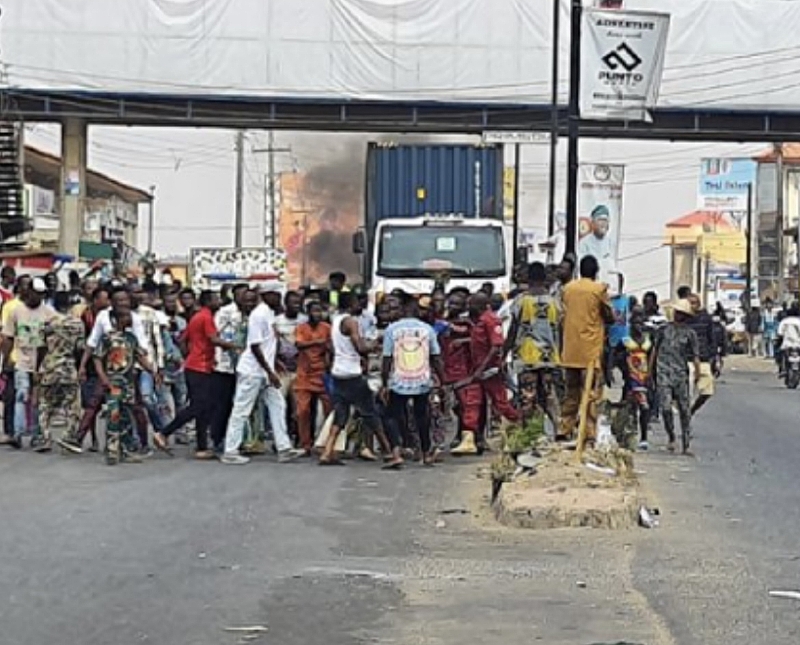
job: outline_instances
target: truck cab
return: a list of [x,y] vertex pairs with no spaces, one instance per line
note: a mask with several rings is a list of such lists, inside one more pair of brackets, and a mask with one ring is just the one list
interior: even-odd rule
[[372,244],[364,244],[363,235],[356,234],[354,251],[370,254],[365,260],[371,302],[379,301],[383,295],[398,289],[417,295],[431,294],[437,280],[445,276],[447,289],[462,286],[475,293],[486,281],[493,284],[496,293],[509,293],[513,259],[510,228],[500,220],[484,218],[467,218],[457,215],[426,215],[419,217],[391,217],[383,219],[377,223]]

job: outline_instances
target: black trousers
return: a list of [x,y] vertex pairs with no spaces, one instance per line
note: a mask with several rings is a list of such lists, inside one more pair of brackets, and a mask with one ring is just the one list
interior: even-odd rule
[[232,373],[214,372],[212,375],[214,383],[213,392],[218,401],[215,412],[210,425],[210,435],[215,448],[221,449],[224,448],[224,444],[227,426],[232,410],[236,387],[236,375]]
[[204,451],[208,449],[208,429],[221,402],[215,391],[215,382],[214,374],[197,372],[185,368],[185,375],[189,397],[189,405],[179,412],[170,424],[163,430],[163,435],[169,436],[190,421],[195,420],[197,451]]
[[392,423],[403,428],[403,424],[408,425],[407,409],[410,402],[415,426],[418,435],[422,452],[427,455],[431,450],[430,413],[429,394],[409,395],[403,395],[391,391],[388,408],[388,413]]
[[7,374],[6,386],[2,397],[4,410],[3,425],[3,429],[5,434],[10,437],[14,437],[14,421],[15,399],[15,393],[14,376],[13,372]]

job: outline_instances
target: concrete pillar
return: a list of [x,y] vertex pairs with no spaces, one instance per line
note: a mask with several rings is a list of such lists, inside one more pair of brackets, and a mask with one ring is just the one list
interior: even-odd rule
[[87,124],[83,119],[69,118],[62,123],[62,162],[61,166],[59,252],[77,258],[79,254],[79,245],[83,234],[85,203],[87,194],[86,177],[87,151]]

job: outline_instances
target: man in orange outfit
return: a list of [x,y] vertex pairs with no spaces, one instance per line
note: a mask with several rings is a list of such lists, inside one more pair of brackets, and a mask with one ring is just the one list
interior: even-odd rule
[[600,265],[594,256],[589,255],[582,258],[579,267],[580,279],[570,282],[565,288],[563,294],[564,311],[562,364],[565,369],[566,392],[561,411],[561,426],[557,435],[557,440],[571,439],[576,429],[586,370],[590,365],[595,367],[595,376],[590,394],[586,425],[586,439],[593,440],[596,435],[597,405],[602,396],[602,372],[600,365],[605,339],[605,324],[615,322],[606,285],[596,281]]
[[323,311],[322,305],[317,301],[309,303],[307,310],[309,320],[298,327],[296,333],[296,347],[298,351],[297,371],[294,389],[297,410],[298,432],[302,449],[310,455],[313,442],[312,419],[317,403],[321,400],[326,417],[331,411],[331,403],[325,389],[324,379],[330,360],[331,329],[329,324],[322,321]]

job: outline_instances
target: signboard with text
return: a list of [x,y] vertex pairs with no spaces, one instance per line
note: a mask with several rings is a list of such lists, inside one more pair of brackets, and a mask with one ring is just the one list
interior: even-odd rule
[[707,158],[701,160],[701,166],[698,190],[698,206],[699,210],[734,213],[743,213],[747,211],[747,204],[748,184],[755,186],[757,169],[757,163],[751,159],[745,158]]

